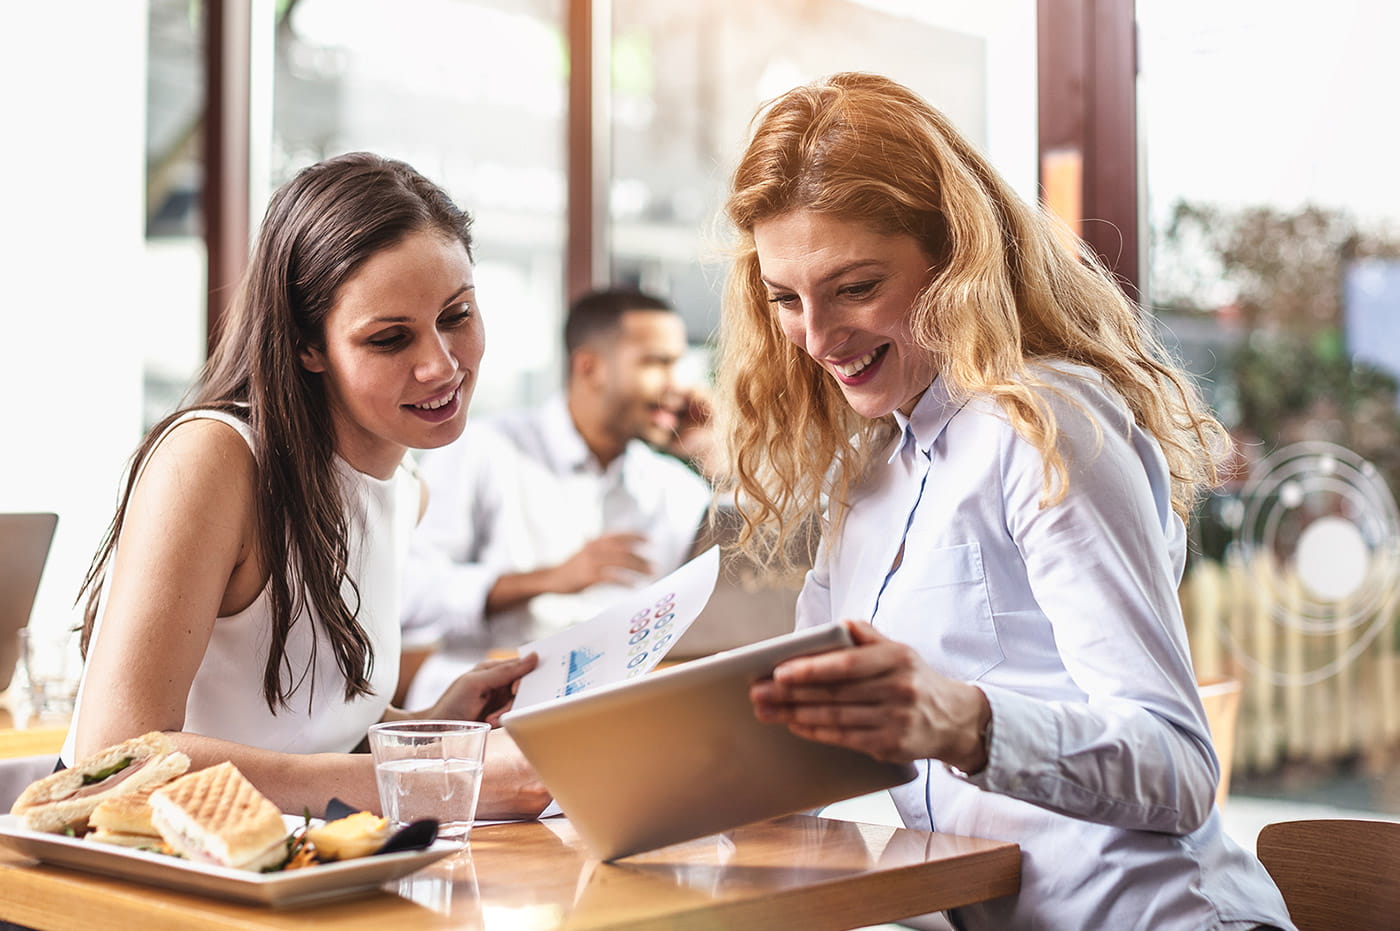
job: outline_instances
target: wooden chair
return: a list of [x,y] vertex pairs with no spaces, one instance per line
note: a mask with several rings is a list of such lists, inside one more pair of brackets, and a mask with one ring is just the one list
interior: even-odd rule
[[1216,750],[1220,769],[1217,797],[1217,806],[1223,809],[1227,801],[1230,788],[1232,765],[1235,749],[1235,735],[1242,689],[1242,680],[1224,676],[1197,678],[1198,689],[1206,715],[1212,741]]
[[1400,920],[1400,823],[1362,820],[1327,819],[1278,822],[1265,826],[1257,837],[1257,854],[1281,890],[1291,917],[1301,931],[1395,927]]

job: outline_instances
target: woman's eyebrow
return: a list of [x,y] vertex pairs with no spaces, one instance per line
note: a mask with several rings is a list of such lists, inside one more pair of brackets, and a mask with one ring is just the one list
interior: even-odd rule
[[453,295],[443,302],[442,307],[445,308],[459,301],[465,295],[469,292],[474,292],[475,287],[474,284],[463,284]]
[[[838,267],[819,278],[816,284],[825,284],[830,282],[854,271],[869,267],[878,267],[883,265],[880,259],[871,259],[857,260]],[[761,275],[760,280],[766,285],[772,288],[783,288],[784,286],[773,281],[767,277]]]

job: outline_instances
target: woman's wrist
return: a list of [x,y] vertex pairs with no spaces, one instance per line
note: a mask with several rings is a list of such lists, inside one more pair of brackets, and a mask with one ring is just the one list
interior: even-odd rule
[[965,745],[956,759],[947,761],[966,775],[975,775],[988,766],[993,719],[990,703],[983,691],[974,685],[964,684],[968,702],[966,716],[967,724],[963,731]]
[[390,704],[385,710],[380,720],[380,723],[403,721],[416,719],[421,717],[421,713],[409,711]]

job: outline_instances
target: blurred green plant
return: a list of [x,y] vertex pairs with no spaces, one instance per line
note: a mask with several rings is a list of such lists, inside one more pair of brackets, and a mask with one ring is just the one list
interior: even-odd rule
[[[1258,458],[1279,447],[1305,439],[1326,440],[1349,448],[1378,467],[1393,493],[1400,488],[1400,410],[1396,407],[1400,382],[1393,373],[1347,356],[1345,338],[1344,276],[1350,262],[1370,258],[1400,258],[1400,235],[1389,229],[1362,224],[1345,211],[1314,206],[1289,211],[1274,207],[1229,208],[1179,201],[1155,235],[1152,268],[1154,305],[1175,315],[1215,320],[1212,355],[1225,363],[1210,376],[1220,383],[1216,394],[1229,400],[1219,413],[1247,450],[1246,459]],[[1203,555],[1215,555],[1226,539],[1206,540]]]
[[1340,422],[1315,425],[1321,431],[1346,434],[1344,445],[1352,445],[1362,437],[1351,437],[1353,426],[1373,426],[1370,421],[1395,413],[1395,397],[1400,385],[1395,376],[1372,365],[1347,358],[1337,339],[1318,338],[1310,339],[1289,334],[1270,338],[1245,340],[1231,356],[1228,367],[1235,386],[1240,425],[1259,438],[1285,438],[1298,430],[1298,421],[1319,417]]

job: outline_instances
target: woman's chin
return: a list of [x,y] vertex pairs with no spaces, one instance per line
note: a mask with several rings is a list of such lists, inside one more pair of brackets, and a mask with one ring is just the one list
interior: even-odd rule
[[899,405],[898,399],[870,390],[865,390],[863,386],[855,388],[843,385],[841,389],[848,404],[854,412],[868,419],[880,419],[892,413]]

